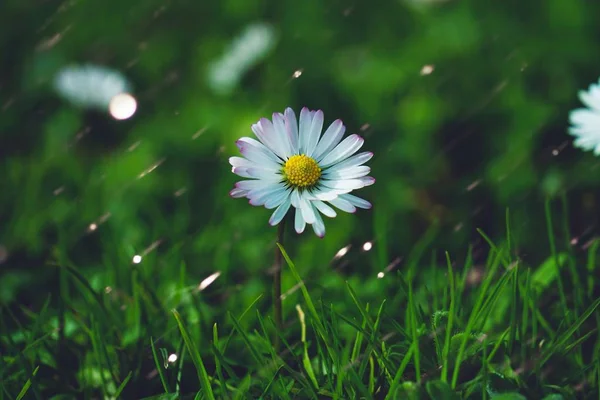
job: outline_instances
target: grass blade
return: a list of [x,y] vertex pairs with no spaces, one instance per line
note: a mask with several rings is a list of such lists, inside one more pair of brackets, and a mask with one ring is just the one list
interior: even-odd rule
[[215,399],[208,375],[198,349],[195,344],[191,339],[182,319],[180,315],[176,310],[172,310],[176,320],[186,347],[191,357],[197,372],[201,387],[206,398],[211,400]]

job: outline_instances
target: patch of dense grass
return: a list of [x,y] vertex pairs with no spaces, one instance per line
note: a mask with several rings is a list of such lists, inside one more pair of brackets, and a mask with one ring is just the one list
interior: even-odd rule
[[[307,277],[280,246],[296,286],[284,288],[285,329],[276,333],[269,309],[271,302],[266,292],[257,296],[246,309],[223,309],[217,292],[190,285],[183,262],[165,272],[150,274],[141,263],[109,271],[107,282],[93,282],[58,249],[49,268],[56,268],[60,289],[44,295],[47,300],[40,306],[14,303],[1,307],[2,335],[0,339],[0,399],[141,398],[166,399],[184,398],[223,399],[259,398],[285,399],[302,398],[371,399],[567,399],[600,397],[599,327],[600,323],[596,256],[600,242],[594,240],[581,255],[556,240],[557,225],[548,202],[546,212],[550,254],[543,264],[531,267],[514,255],[508,213],[505,238],[491,239],[481,232],[489,247],[486,262],[475,264],[470,249],[459,255],[445,253],[445,266],[434,256],[429,264],[423,256],[431,236],[426,236],[402,267],[379,275],[382,297],[365,300],[360,287],[341,278],[319,287],[319,276]],[[279,352],[274,348],[274,335],[282,342]],[[157,285],[167,278],[171,285]],[[326,292],[336,292],[334,301]]]

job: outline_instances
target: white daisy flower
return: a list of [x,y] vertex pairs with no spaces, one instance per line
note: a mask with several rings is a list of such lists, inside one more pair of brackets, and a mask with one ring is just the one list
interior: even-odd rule
[[575,136],[574,145],[586,151],[593,150],[595,155],[600,155],[600,81],[599,84],[590,84],[589,91],[579,91],[579,99],[589,108],[582,108],[571,111],[570,116],[570,121],[572,125],[569,129],[569,134]]
[[342,139],[346,129],[341,120],[335,120],[322,135],[324,118],[322,110],[314,111],[302,108],[298,124],[294,111],[288,107],[284,113],[273,113],[273,121],[263,118],[251,127],[259,141],[244,136],[235,143],[244,157],[231,157],[229,161],[235,174],[250,179],[238,182],[230,193],[233,198],[247,197],[251,205],[275,209],[269,221],[270,226],[278,225],[291,207],[295,208],[295,231],[302,234],[307,223],[312,225],[314,232],[320,237],[325,236],[325,227],[321,214],[331,218],[336,217],[336,212],[328,203],[345,212],[354,213],[357,208],[370,209],[372,203],[350,194],[353,190],[374,184],[375,179],[369,176],[370,167],[362,165],[372,158],[373,152],[364,152],[354,155],[364,144],[363,138],[355,134]]

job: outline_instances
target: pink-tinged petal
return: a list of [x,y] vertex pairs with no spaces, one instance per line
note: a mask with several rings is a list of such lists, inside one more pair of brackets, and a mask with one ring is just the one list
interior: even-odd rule
[[316,148],[321,135],[323,126],[324,118],[323,111],[319,110],[315,112],[313,117],[309,133],[307,144],[306,153],[309,157],[313,157],[314,152]]
[[321,213],[326,216],[330,218],[334,218],[337,214],[334,209],[330,207],[323,202],[319,200],[313,200],[312,203],[317,209]]
[[370,209],[372,208],[372,204],[368,201],[353,195],[349,194],[344,194],[339,196],[341,199],[346,200],[354,206],[359,208],[366,209]]
[[261,142],[281,159],[285,159],[286,155],[285,148],[282,142],[276,133],[274,128],[272,122],[265,118],[261,118],[258,123],[252,125],[252,130]]
[[284,113],[285,124],[286,130],[292,149],[292,154],[299,154],[299,146],[298,127],[298,123],[296,119],[296,115],[292,109],[288,107]]
[[363,138],[355,134],[349,136],[340,143],[318,163],[323,168],[333,165],[344,160],[352,155],[362,147],[364,140]]
[[306,154],[306,150],[308,146],[309,137],[312,121],[311,112],[307,109],[309,108],[303,107],[300,113],[299,124],[299,154]]
[[296,208],[295,215],[295,224],[294,224],[296,232],[300,234],[304,231],[306,224],[302,216],[302,212],[300,209]]
[[333,172],[341,170],[348,168],[356,167],[360,166],[370,160],[373,156],[373,152],[363,152],[353,156],[326,169],[326,172]]
[[247,195],[247,191],[242,189],[237,188],[233,188],[229,193],[229,195],[233,198],[241,198],[246,196]]
[[315,215],[315,222],[312,224],[313,230],[315,233],[319,238],[323,238],[325,235],[325,225],[322,218],[319,213],[315,211],[314,213]]
[[355,213],[357,208],[353,205],[347,200],[343,199],[339,197],[335,199],[328,202],[331,204],[342,211],[344,211],[350,213]]
[[283,147],[285,158],[286,159],[293,155],[292,145],[290,141],[285,124],[284,114],[279,113],[273,113],[273,126],[274,132]]
[[281,221],[285,216],[287,213],[289,209],[291,204],[289,198],[289,196],[273,213],[269,220],[269,224],[272,226],[276,225],[281,222]]
[[336,146],[338,145],[342,138],[345,132],[345,127],[340,119],[338,119],[331,124],[325,132],[319,142],[313,154],[313,158],[318,161],[332,150]]
[[328,171],[323,174],[323,179],[334,180],[343,180],[360,178],[366,176],[371,171],[370,167],[364,166],[359,166],[357,167],[352,167],[336,171]]
[[376,179],[372,177],[368,176],[366,177],[358,178],[358,180],[362,181],[365,187],[373,185],[376,181]]
[[261,143],[251,138],[244,138],[239,139],[236,144],[241,153],[249,160],[271,168],[276,168],[281,165],[281,161],[274,153]]

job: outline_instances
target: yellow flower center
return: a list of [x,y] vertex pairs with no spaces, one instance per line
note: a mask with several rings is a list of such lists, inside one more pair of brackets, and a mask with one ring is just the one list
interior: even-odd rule
[[303,154],[299,155],[294,155],[287,160],[283,168],[283,173],[287,182],[293,186],[304,188],[312,186],[316,184],[321,176],[321,169],[314,159]]

